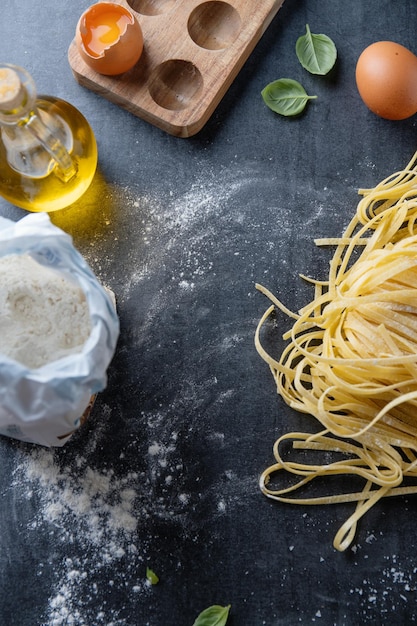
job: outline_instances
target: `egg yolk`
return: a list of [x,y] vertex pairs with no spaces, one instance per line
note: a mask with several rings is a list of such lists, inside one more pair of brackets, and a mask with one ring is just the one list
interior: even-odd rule
[[108,11],[97,16],[91,16],[88,21],[88,35],[83,38],[84,45],[87,52],[92,56],[99,57],[110,46],[116,42],[125,31],[127,27],[131,22],[129,16],[116,11]]

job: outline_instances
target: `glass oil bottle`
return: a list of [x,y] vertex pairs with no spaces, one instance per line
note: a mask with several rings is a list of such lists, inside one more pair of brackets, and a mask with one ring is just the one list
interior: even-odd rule
[[43,95],[37,96],[35,84],[29,73],[24,69],[14,65],[0,64],[0,194],[10,202],[26,210],[51,212],[71,205],[87,190],[95,174],[97,163],[97,144],[92,130],[86,119],[75,107],[61,99]]

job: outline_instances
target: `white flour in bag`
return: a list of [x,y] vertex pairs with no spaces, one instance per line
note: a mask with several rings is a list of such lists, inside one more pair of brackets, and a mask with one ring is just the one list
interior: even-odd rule
[[32,369],[37,368],[67,355],[78,351],[88,338],[91,328],[88,306],[85,295],[80,286],[54,270],[39,264],[28,254],[0,257],[0,351],[5,355]]

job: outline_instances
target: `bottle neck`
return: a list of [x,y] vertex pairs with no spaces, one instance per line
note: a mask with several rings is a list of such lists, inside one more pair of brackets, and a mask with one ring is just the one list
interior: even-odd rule
[[33,79],[24,69],[17,66],[2,64],[0,67],[0,125],[14,125],[27,118],[35,107],[36,99],[36,88]]
[[[63,182],[67,182],[75,176],[77,172],[76,166],[65,144],[59,137],[58,128],[62,126],[62,121],[49,120],[45,124],[45,115],[41,116],[36,105],[36,89],[32,77],[22,68],[15,66],[3,64],[0,68],[0,126],[10,166],[17,171],[25,175],[39,177],[53,171]],[[36,145],[40,147],[41,151],[34,149]],[[68,127],[66,135],[72,133]]]

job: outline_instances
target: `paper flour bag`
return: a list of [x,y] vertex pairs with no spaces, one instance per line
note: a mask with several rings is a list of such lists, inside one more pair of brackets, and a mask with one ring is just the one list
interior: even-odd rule
[[82,416],[91,408],[92,398],[107,385],[107,368],[114,354],[119,333],[119,322],[112,296],[99,282],[83,258],[74,247],[70,236],[52,224],[47,213],[29,214],[17,223],[0,217],[0,434],[22,440],[47,446],[62,446],[80,423]]

